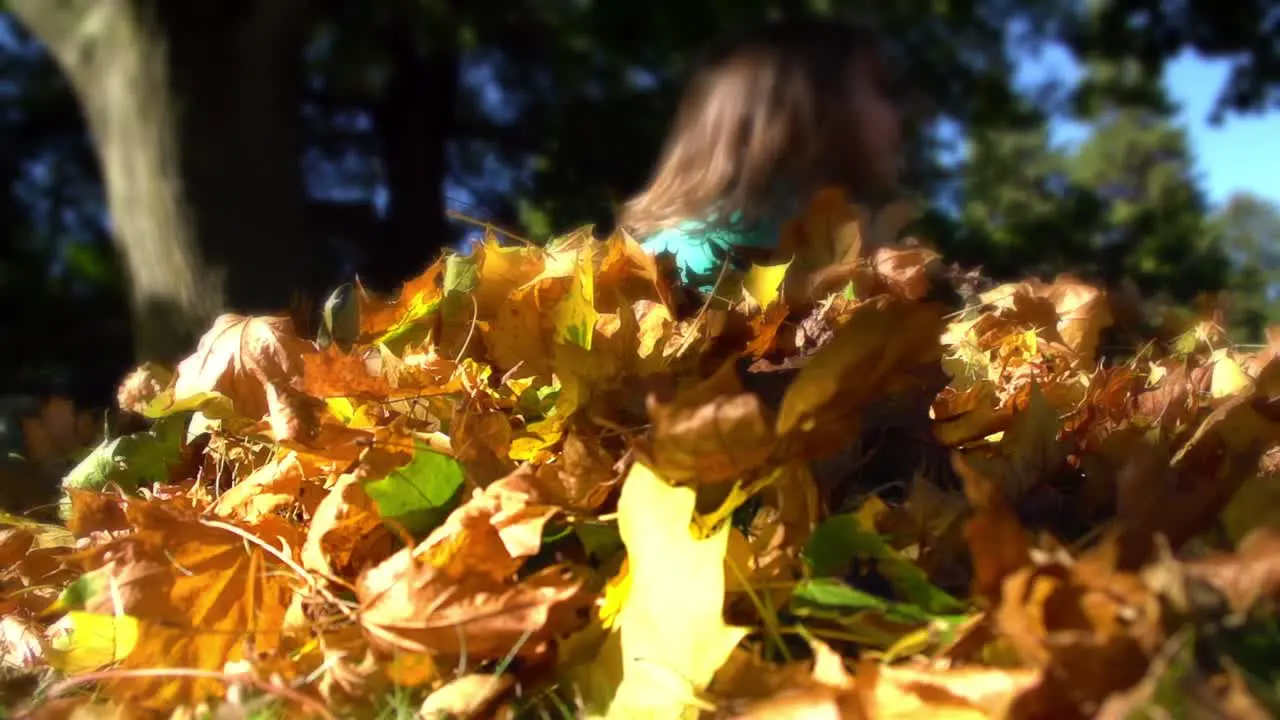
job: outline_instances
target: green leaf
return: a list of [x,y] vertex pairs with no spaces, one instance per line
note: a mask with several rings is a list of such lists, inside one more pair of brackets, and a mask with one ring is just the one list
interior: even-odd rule
[[84,574],[68,585],[46,612],[66,612],[84,610],[93,599],[102,597],[110,591],[109,585],[110,567],[103,567]]
[[[62,487],[98,492],[113,483],[126,492],[136,492],[139,486],[168,481],[169,469],[181,459],[181,449],[190,413],[165,416],[156,421],[149,430],[103,441],[63,478]],[[66,519],[70,504],[64,500],[60,509]]]
[[574,530],[585,551],[590,558],[603,562],[611,558],[616,554],[624,549],[621,537],[616,525],[596,522],[583,522],[575,526]]
[[880,535],[865,530],[854,514],[842,514],[831,517],[816,528],[805,549],[804,556],[813,574],[822,577],[838,577],[847,575],[857,561],[874,561],[878,572],[888,580],[903,601],[933,614],[963,612],[968,606],[933,584],[925,572],[886,543]]
[[431,326],[423,321],[437,311],[441,306],[441,299],[435,296],[429,300],[423,300],[423,294],[419,293],[411,300],[405,313],[382,335],[375,342],[383,345],[394,354],[400,354],[409,343],[420,342],[425,339]]
[[[840,580],[833,578],[814,578],[797,585],[791,599],[792,608],[798,615],[811,616],[835,616],[872,610],[886,612],[890,610],[893,604],[888,600],[852,587]],[[930,617],[917,609],[909,608],[902,615],[903,619],[911,621],[927,621]]]
[[966,615],[944,615],[930,613],[915,605],[891,601],[855,588],[836,578],[814,578],[798,584],[789,602],[789,610],[798,617],[822,620],[838,624],[848,634],[859,642],[882,648],[891,647],[903,637],[924,625],[942,625],[944,630],[955,626],[967,619]]
[[547,417],[553,410],[561,390],[561,386],[558,380],[553,379],[552,384],[531,386],[522,391],[516,401],[516,412],[528,420]]
[[384,478],[366,482],[363,489],[374,501],[380,515],[405,527],[407,531],[416,536],[425,535],[441,524],[458,504],[465,477],[461,464],[455,459],[430,449],[428,445],[420,441],[415,444],[415,455],[409,463],[393,471]]
[[474,253],[469,255],[451,254],[447,257],[443,284],[444,294],[467,294],[472,292],[477,286],[478,269],[477,258]]

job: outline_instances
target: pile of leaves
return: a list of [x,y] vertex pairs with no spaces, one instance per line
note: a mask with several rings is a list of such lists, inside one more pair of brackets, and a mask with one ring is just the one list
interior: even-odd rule
[[208,709],[223,717],[850,717],[1268,717],[1280,711],[1280,633],[1272,607],[1279,589],[1280,362],[1273,347],[1251,354],[1232,349],[1210,317],[1117,359],[1100,351],[1114,314],[1106,293],[1070,277],[995,286],[944,265],[931,249],[898,234],[909,214],[897,207],[874,215],[827,192],[783,232],[782,263],[727,266],[705,298],[672,282],[671,265],[622,233],[600,240],[584,229],[538,247],[487,237],[469,255],[448,254],[388,299],[349,285],[330,298],[319,339],[306,338],[291,318],[223,316],[177,368],[141,367],[119,387],[119,405],[152,420],[143,431],[102,439],[64,479],[63,527],[7,516],[0,532],[0,705],[34,717],[194,716]]

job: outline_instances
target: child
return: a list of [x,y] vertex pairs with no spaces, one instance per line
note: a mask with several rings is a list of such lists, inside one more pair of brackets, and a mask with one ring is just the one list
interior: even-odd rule
[[701,66],[688,86],[649,187],[625,205],[619,222],[652,253],[673,253],[681,280],[707,293],[712,290],[726,260],[739,267],[752,256],[764,256],[777,245],[781,225],[799,212],[811,193],[823,186],[840,185],[859,201],[894,187],[899,169],[900,119],[888,86],[882,48],[872,33],[862,26],[826,21],[779,23],[729,43]]

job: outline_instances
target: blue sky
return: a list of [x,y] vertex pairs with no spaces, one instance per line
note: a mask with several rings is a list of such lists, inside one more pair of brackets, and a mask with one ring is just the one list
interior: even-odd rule
[[1218,91],[1226,80],[1229,70],[1226,62],[1208,62],[1187,54],[1170,66],[1166,75],[1166,82],[1172,93],[1183,106],[1183,122],[1188,127],[1206,190],[1213,201],[1222,201],[1234,191],[1248,190],[1280,203],[1280,111],[1254,116],[1231,115],[1218,127],[1211,126],[1207,120]]
[[[1218,127],[1210,124],[1208,118],[1218,94],[1225,84],[1230,70],[1228,61],[1208,60],[1190,52],[1185,52],[1167,66],[1164,80],[1168,90],[1180,107],[1179,120],[1189,133],[1202,185],[1212,203],[1221,203],[1234,192],[1248,191],[1280,203],[1280,112],[1246,115],[1230,113]],[[1078,71],[1066,51],[1059,48],[1050,48],[1034,61],[1020,69],[1020,76],[1028,80],[1051,73],[1075,78]],[[1082,136],[1084,129],[1061,121],[1054,126],[1055,141],[1070,142]]]

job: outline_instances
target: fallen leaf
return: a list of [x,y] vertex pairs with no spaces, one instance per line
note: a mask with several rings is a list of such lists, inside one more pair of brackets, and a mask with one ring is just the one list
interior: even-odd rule
[[858,304],[846,323],[836,331],[835,337],[803,367],[786,392],[777,416],[776,429],[779,437],[794,442],[805,436],[821,437],[826,446],[855,432],[858,425],[857,414],[874,400],[897,391],[924,391],[928,386],[919,374],[921,368],[937,362],[941,354],[939,339],[944,322],[936,306],[883,297]]
[[923,299],[928,293],[930,284],[929,267],[938,257],[937,253],[921,247],[903,248],[879,247],[872,256],[871,263],[879,284],[890,293],[913,301]]
[[[86,598],[85,612],[110,616],[120,614],[130,615],[138,621],[137,642],[122,662],[123,668],[174,667],[220,670],[226,662],[240,659],[247,650],[267,657],[281,649],[284,613],[298,581],[279,560],[234,532],[207,524],[193,515],[154,501],[130,500],[124,510],[135,531],[89,549],[76,559],[87,569],[100,569],[108,579],[101,594]],[[114,700],[150,708],[163,708],[225,694],[223,684],[214,680],[179,678],[134,678],[106,683]],[[269,532],[284,537],[286,547],[296,547],[300,538],[291,538],[288,526],[278,522]]]
[[514,679],[509,675],[471,674],[461,676],[431,693],[419,708],[418,715],[425,720],[462,720],[480,715],[514,684]]
[[1030,563],[1030,543],[1025,530],[1008,504],[1002,488],[995,480],[980,473],[967,463],[962,455],[952,454],[953,467],[963,480],[966,494],[976,512],[966,523],[965,532],[974,564],[973,595],[990,603],[999,603],[1005,582],[1009,576],[1021,570]]
[[653,421],[653,459],[655,471],[675,483],[714,484],[738,479],[765,462],[773,452],[775,440],[763,403],[756,394],[743,392],[733,362],[723,365],[711,378],[679,395],[671,403],[661,403],[651,397],[648,403],[649,414]]
[[289,509],[299,502],[303,493],[305,471],[296,453],[290,452],[260,467],[243,480],[228,489],[220,496],[211,509],[214,514],[226,518],[239,518],[250,524],[257,522],[266,516]]
[[38,623],[15,614],[0,615],[0,668],[13,669],[31,669],[45,661],[48,654],[48,644]]
[[137,619],[128,615],[98,614],[72,610],[63,617],[49,629],[48,650],[50,666],[69,674],[73,674],[97,670],[126,660],[139,642],[139,625]]
[[784,280],[792,262],[788,262],[774,265],[753,265],[746,275],[743,285],[752,300],[763,310],[769,310],[781,297],[781,293]]
[[1043,670],[1050,676],[1061,679],[1060,690],[1083,710],[1138,682],[1165,639],[1160,601],[1137,575],[1116,569],[1118,550],[1114,542],[1105,543],[1073,563],[1051,558],[1019,569],[1004,579],[1000,605],[993,615],[996,626],[1026,666]]
[[301,563],[305,569],[325,577],[354,578],[360,570],[389,556],[393,534],[384,527],[373,500],[364,490],[359,479],[351,475],[344,475],[318,504],[311,520],[300,554]]
[[249,317],[224,313],[202,337],[195,353],[178,364],[174,388],[175,402],[207,392],[216,392],[231,399],[238,414],[251,418],[270,417],[273,434],[279,439],[304,439],[315,431],[315,401],[307,398],[301,383],[305,371],[303,357],[315,346],[293,334],[292,321],[285,317]]
[[[361,621],[377,645],[414,652],[465,653],[473,657],[499,657],[516,648],[521,655],[542,652],[547,638],[577,628],[578,612],[589,599],[583,588],[583,579],[570,566],[548,567],[518,582],[513,577],[521,564],[504,543],[503,530],[513,526],[504,514],[501,491],[479,496],[455,510],[448,519],[416,547],[405,548],[363,573],[355,584],[361,604]],[[425,615],[421,608],[433,608]]]
[[480,659],[498,659],[512,652],[519,657],[545,652],[544,643],[553,636],[571,631],[579,624],[579,611],[585,604],[581,578],[565,567],[548,567],[517,583],[499,583],[481,573],[456,577],[428,562],[414,558],[410,549],[403,550],[367,571],[356,584],[361,603],[361,621],[375,646],[427,653],[461,654]]
[[942,670],[929,670],[879,665],[870,660],[860,662],[855,669],[855,695],[864,717],[907,718],[936,718],[984,720],[991,718],[1018,716],[1035,701],[1031,696],[1043,680],[1043,674],[1032,669],[958,668]]
[[415,535],[425,535],[436,528],[458,504],[464,483],[462,467],[455,459],[434,450],[419,440],[415,445],[412,458],[407,464],[393,469],[383,477],[364,481],[363,490],[373,501],[379,515]]
[[636,462],[624,482],[619,505],[619,528],[628,552],[631,586],[618,617],[616,631],[622,659],[622,677],[607,705],[609,716],[695,717],[697,711],[686,701],[705,688],[747,630],[726,625],[722,613],[724,598],[724,566],[728,526],[704,540],[696,540],[689,529],[696,498],[693,489],[670,486],[645,465]]

